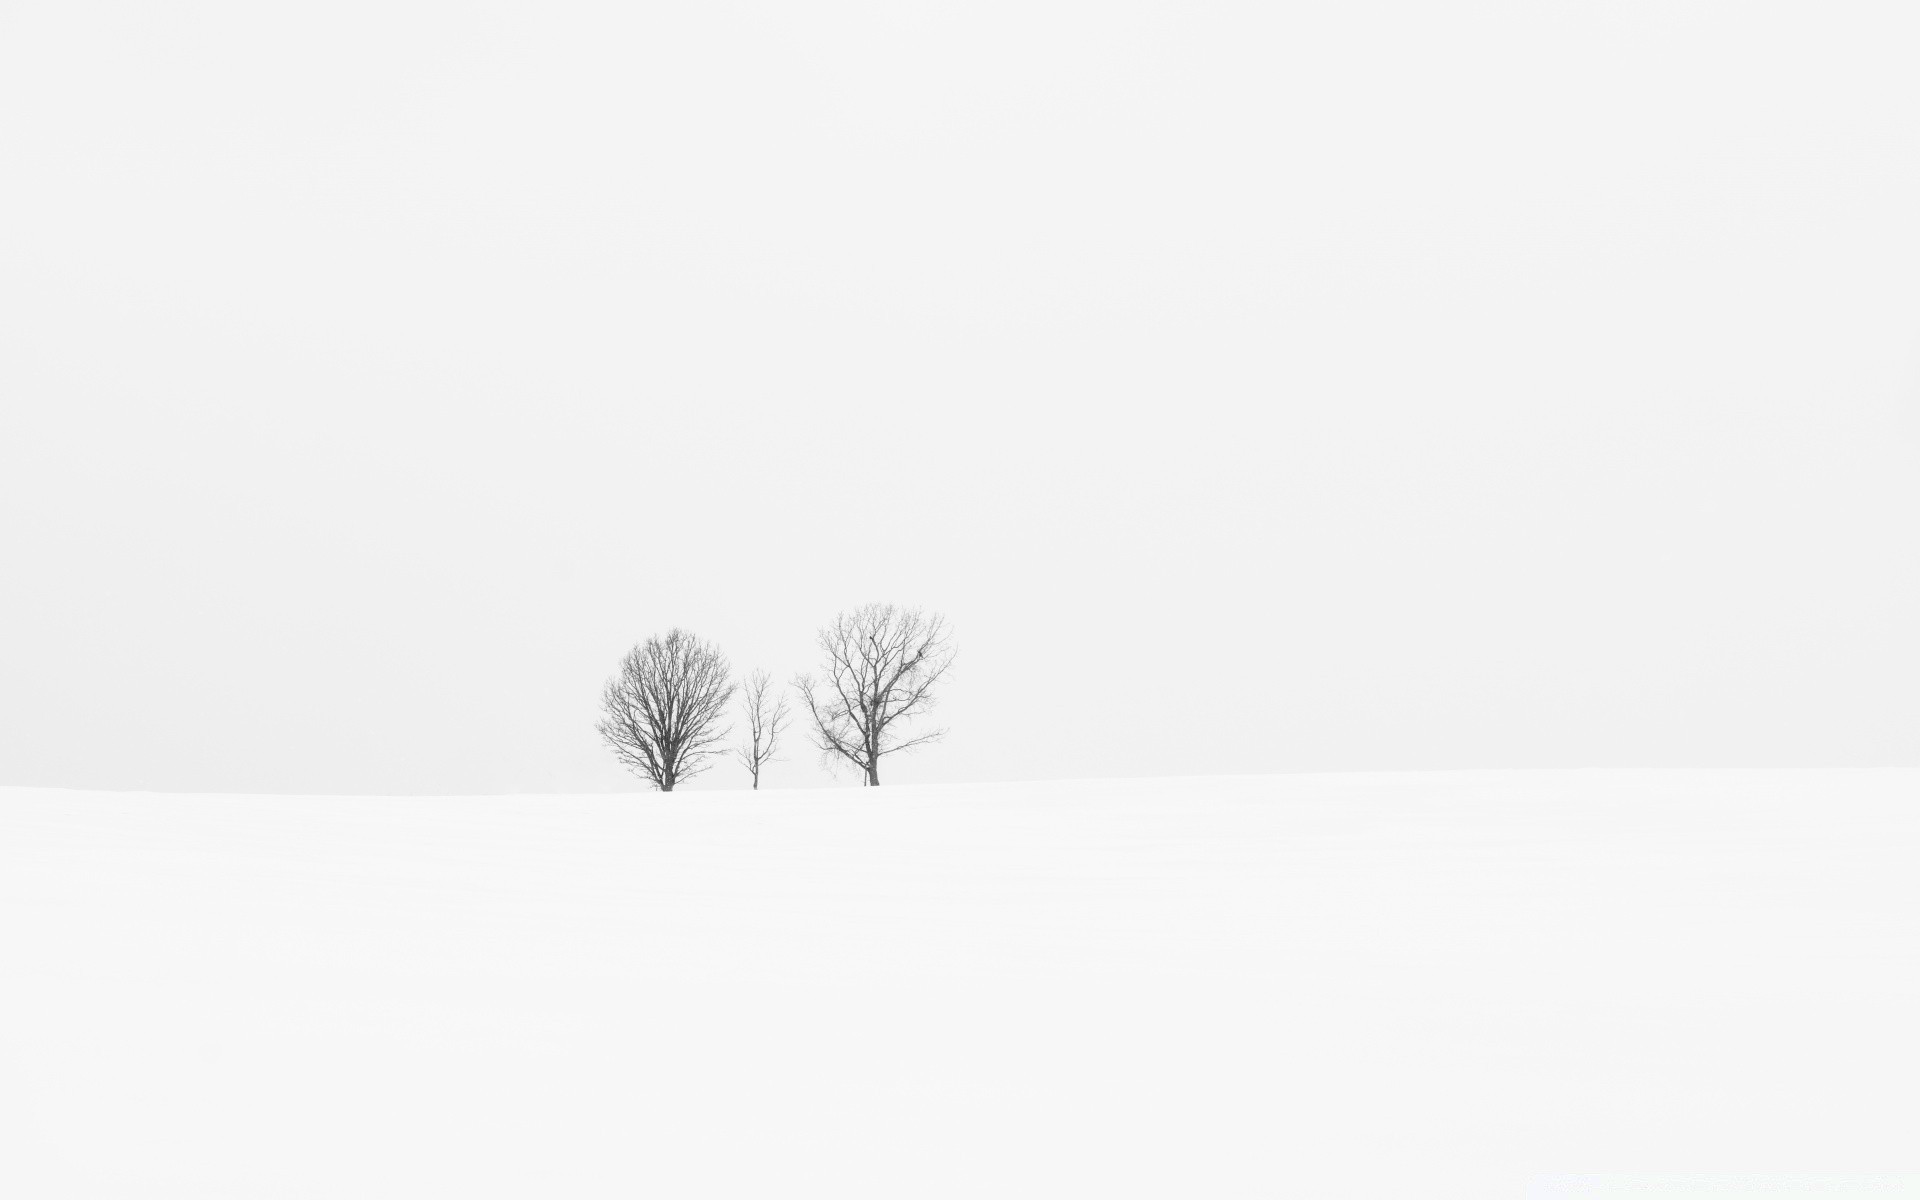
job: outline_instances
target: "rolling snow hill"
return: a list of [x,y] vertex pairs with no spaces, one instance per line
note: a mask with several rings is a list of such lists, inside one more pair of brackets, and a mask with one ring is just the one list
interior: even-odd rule
[[359,798],[150,795],[0,789],[0,1194],[22,1197],[1099,1197],[1613,1197],[1619,1185],[1688,1175],[1852,1179],[1815,1195],[1913,1195],[1920,1097],[1920,771],[1478,773],[1223,778],[676,795]]

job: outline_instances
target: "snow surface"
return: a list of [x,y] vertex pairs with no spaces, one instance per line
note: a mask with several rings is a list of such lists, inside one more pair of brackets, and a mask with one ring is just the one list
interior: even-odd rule
[[[631,796],[371,798],[145,795],[0,789],[0,1195],[26,1197],[1242,1197],[1913,1196],[1920,1115],[1920,771],[1483,773],[1266,777]],[[1696,1179],[1773,1176],[1769,1188],[1688,1186]]]

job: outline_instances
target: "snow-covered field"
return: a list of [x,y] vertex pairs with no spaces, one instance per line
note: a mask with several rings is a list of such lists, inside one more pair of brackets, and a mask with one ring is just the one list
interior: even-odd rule
[[[0,1195],[12,1197],[1254,1197],[1917,1196],[1920,1153],[1920,771],[1499,773],[1264,777],[616,797],[302,798],[0,790]],[[1772,1188],[1728,1183],[1736,1175],[1777,1175]]]

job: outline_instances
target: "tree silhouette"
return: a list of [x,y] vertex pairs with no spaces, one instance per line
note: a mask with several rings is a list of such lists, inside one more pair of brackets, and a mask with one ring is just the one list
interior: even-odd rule
[[623,766],[652,782],[663,793],[706,770],[730,731],[718,725],[734,690],[730,666],[718,648],[677,627],[663,637],[651,637],[628,652],[602,694],[604,714],[597,729]]
[[945,618],[887,604],[868,604],[840,614],[818,633],[818,644],[825,657],[819,678],[804,674],[795,680],[811,718],[813,740],[829,763],[842,758],[861,771],[865,786],[879,786],[879,765],[883,757],[940,739],[945,729],[910,732],[904,726],[934,706],[934,690],[951,668],[954,652]]

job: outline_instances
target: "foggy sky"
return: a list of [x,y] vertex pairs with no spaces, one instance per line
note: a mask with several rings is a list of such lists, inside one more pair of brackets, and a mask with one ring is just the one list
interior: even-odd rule
[[[882,599],[944,611],[961,646],[938,747],[887,766],[890,782],[1450,766],[1920,765],[1920,78],[1909,57],[1920,21],[1901,3],[817,4],[101,4],[9,3],[0,25],[0,783],[190,790],[389,792],[636,789],[593,734],[597,691],[629,644],[677,623],[782,678],[814,666],[812,631],[840,608]],[[830,780],[797,740],[766,786]],[[702,784],[742,787],[744,771],[720,766]]]

